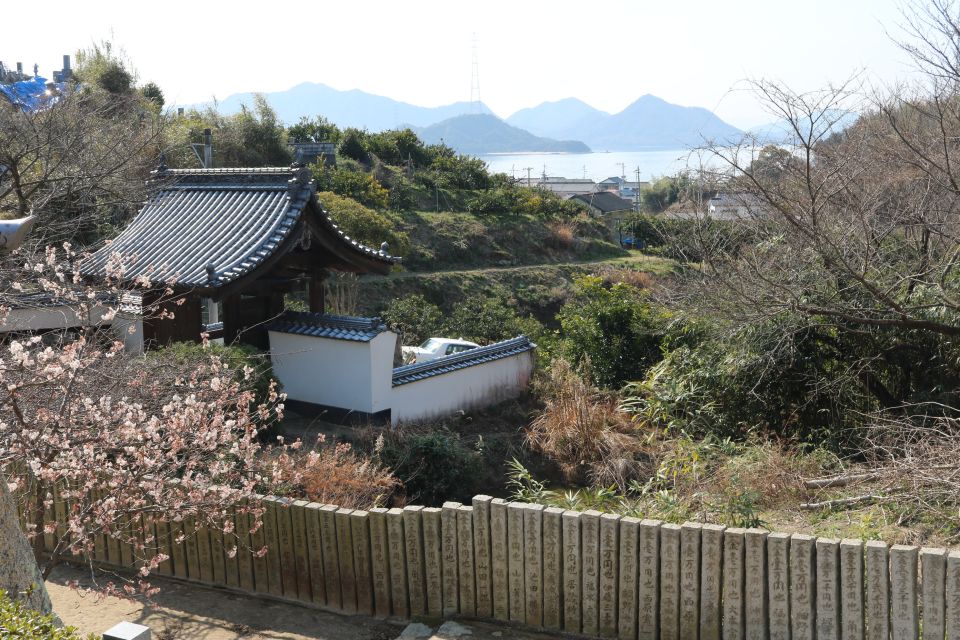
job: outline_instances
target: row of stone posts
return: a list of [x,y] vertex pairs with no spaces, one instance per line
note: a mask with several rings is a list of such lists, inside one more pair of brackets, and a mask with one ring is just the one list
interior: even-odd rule
[[[363,511],[267,497],[263,527],[249,535],[248,516],[238,513],[236,530],[249,548],[269,547],[266,556],[224,552],[223,534],[195,527],[192,522],[156,523],[157,535],[170,559],[159,568],[163,574],[312,604],[345,613],[400,618],[466,617],[498,620],[528,627],[628,640],[680,639],[719,640],[888,640],[928,638],[960,640],[960,552],[851,540],[841,540],[690,523],[679,525],[589,511],[579,512],[477,496],[470,505],[447,503],[441,508],[412,507]],[[98,561],[122,566],[125,552],[106,539],[97,548]],[[184,544],[169,542],[184,534]]]

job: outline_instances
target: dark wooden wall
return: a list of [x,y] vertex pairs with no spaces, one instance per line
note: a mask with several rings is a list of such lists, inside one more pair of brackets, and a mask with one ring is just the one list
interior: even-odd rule
[[[149,312],[150,317],[144,319],[144,337],[147,348],[162,346],[175,342],[199,342],[202,329],[202,302],[200,298],[193,296],[184,296],[182,304],[177,305],[175,300],[164,301],[159,307]],[[160,318],[161,310],[174,315],[171,317]],[[144,300],[145,304],[156,304]]]

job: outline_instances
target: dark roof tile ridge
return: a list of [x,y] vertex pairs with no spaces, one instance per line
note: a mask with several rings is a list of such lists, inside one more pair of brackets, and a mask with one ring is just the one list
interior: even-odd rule
[[273,323],[271,327],[283,324],[300,324],[321,327],[333,327],[337,328],[383,332],[387,327],[380,317],[369,317],[351,316],[312,312],[286,311]]
[[441,357],[427,362],[410,364],[395,368],[393,372],[393,378],[395,382],[400,378],[404,378],[413,375],[423,374],[454,366],[462,366],[477,360],[488,358],[497,359],[517,350],[524,351],[536,348],[536,344],[530,341],[526,335],[521,335],[514,338],[472,349],[457,354]]

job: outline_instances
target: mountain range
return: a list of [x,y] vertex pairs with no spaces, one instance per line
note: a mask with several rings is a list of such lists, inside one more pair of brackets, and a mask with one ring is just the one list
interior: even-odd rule
[[[373,131],[410,126],[430,142],[443,141],[462,153],[536,152],[636,151],[695,147],[711,141],[722,142],[738,138],[743,132],[704,108],[675,105],[653,95],[644,95],[619,113],[611,114],[597,109],[574,97],[523,109],[502,120],[482,103],[459,102],[437,107],[423,107],[356,90],[341,91],[319,83],[301,83],[288,90],[266,93],[266,98],[283,122],[291,124],[306,116],[322,115],[339,126],[363,128]],[[244,104],[252,104],[253,92],[230,95],[217,105],[222,113],[236,113]]]
[[556,153],[590,153],[590,148],[582,142],[573,140],[558,140],[537,136],[524,129],[511,125],[492,114],[465,114],[450,118],[429,126],[415,129],[421,139],[430,144],[443,143],[464,154],[479,155],[494,153],[549,152]]
[[[286,124],[295,124],[302,117],[321,115],[341,127],[365,128],[371,131],[380,131],[404,126],[425,127],[455,116],[470,113],[493,113],[483,102],[476,106],[468,102],[459,102],[437,107],[423,107],[368,93],[357,89],[341,91],[320,83],[304,82],[284,91],[263,93],[279,118]],[[239,112],[242,106],[253,104],[253,92],[231,95],[216,105],[222,113],[229,114]]]

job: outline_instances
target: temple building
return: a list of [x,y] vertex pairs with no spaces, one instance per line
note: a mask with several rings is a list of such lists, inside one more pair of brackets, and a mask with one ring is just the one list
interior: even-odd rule
[[[353,240],[338,228],[316,197],[316,186],[308,169],[298,165],[285,168],[194,169],[168,169],[163,162],[151,176],[152,195],[128,227],[114,239],[80,264],[80,274],[93,281],[135,282],[146,278],[163,290],[165,284],[174,294],[162,297],[161,307],[173,314],[173,319],[143,318],[143,340],[148,347],[178,341],[200,341],[202,332],[230,343],[246,343],[265,350],[268,346],[266,326],[284,312],[284,295],[306,289],[311,313],[324,313],[323,283],[330,271],[387,274],[400,259],[389,255],[386,245],[374,250]],[[156,291],[151,302],[158,302],[163,294]]]

